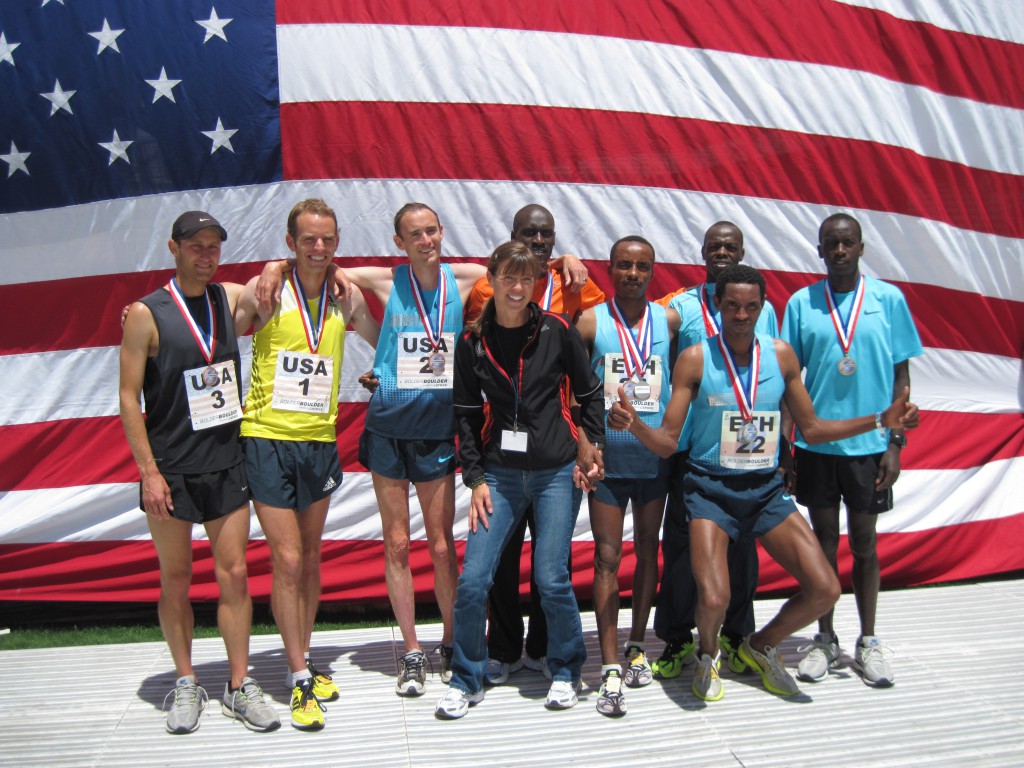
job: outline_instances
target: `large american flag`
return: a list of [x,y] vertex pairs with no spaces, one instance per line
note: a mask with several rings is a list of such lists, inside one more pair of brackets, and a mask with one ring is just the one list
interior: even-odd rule
[[[898,284],[907,297],[927,351],[911,365],[914,399],[922,408],[922,424],[905,451],[895,511],[880,518],[883,579],[889,585],[919,584],[1024,569],[1024,432],[1021,365],[1024,328],[1024,9],[998,0],[648,0],[551,0],[541,3],[375,0],[6,0],[0,6],[0,578],[0,599],[153,600],[158,588],[155,556],[138,506],[137,475],[116,413],[120,307],[166,281],[172,261],[165,246],[171,221],[184,209],[210,209],[230,230],[219,278],[245,281],[266,259],[284,256],[285,213],[299,198],[323,196],[339,214],[343,263],[388,263],[399,256],[390,239],[390,216],[406,200],[424,200],[441,212],[450,257],[480,257],[507,237],[513,212],[526,203],[541,202],[556,214],[559,248],[589,259],[594,278],[604,282],[607,248],[620,235],[642,233],[659,251],[653,295],[700,281],[699,244],[705,228],[718,219],[734,220],[746,234],[747,261],[767,272],[770,297],[780,311],[793,290],[821,277],[815,249],[817,224],[832,211],[850,210],[865,226],[864,272]],[[339,440],[346,477],[332,504],[325,538],[324,597],[345,600],[384,600],[381,533],[369,477],[354,457],[365,405],[353,378],[368,365],[369,351],[354,340],[347,347]],[[254,595],[269,594],[268,552],[255,521],[250,563]],[[583,511],[576,538],[576,581],[587,591],[593,544]],[[196,598],[216,594],[207,543],[196,530]],[[413,564],[421,597],[430,597],[430,562],[417,519]],[[761,585],[772,589],[788,584],[779,568],[766,561]],[[465,494],[461,493],[456,536],[465,539]]]

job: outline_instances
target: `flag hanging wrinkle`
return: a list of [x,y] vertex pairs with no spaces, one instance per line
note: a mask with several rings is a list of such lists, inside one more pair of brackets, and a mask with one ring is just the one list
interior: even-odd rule
[[[603,0],[556,0],[541,4],[372,0],[153,0],[5,0],[0,13],[0,382],[0,600],[155,600],[159,587],[156,559],[138,503],[137,473],[119,422],[117,387],[120,307],[165,283],[173,265],[166,245],[173,219],[184,210],[210,210],[229,231],[218,279],[244,282],[268,259],[283,257],[286,213],[298,199],[321,196],[338,212],[343,265],[398,263],[390,217],[408,200],[423,200],[440,213],[449,258],[482,257],[508,237],[513,213],[528,202],[542,203],[556,216],[558,251],[578,254],[605,287],[608,247],[623,234],[642,234],[658,253],[652,296],[701,281],[700,238],[715,220],[733,220],[745,234],[746,262],[764,271],[774,306],[825,273],[816,251],[818,224],[833,211],[850,211],[864,226],[864,273],[892,282],[905,293],[926,350],[911,363],[912,396],[922,409],[921,428],[910,435],[892,511],[878,520],[883,583],[893,586],[971,578],[1024,568],[1022,353],[1024,349],[1024,87],[1024,14],[1001,0],[912,4],[896,0],[659,0],[629,4]],[[384,600],[382,536],[369,475],[355,457],[367,398],[355,381],[373,355],[352,337],[345,355],[338,438],[345,477],[332,502],[324,540],[324,599]],[[418,595],[430,600],[433,574],[421,519],[416,516],[412,560]],[[269,554],[254,517],[249,563],[254,596],[269,595]],[[194,597],[216,597],[209,545],[197,529]],[[574,543],[577,587],[589,591],[593,544],[583,513]],[[762,588],[790,585],[780,568],[763,563]],[[467,496],[460,485],[455,538],[465,541]]]

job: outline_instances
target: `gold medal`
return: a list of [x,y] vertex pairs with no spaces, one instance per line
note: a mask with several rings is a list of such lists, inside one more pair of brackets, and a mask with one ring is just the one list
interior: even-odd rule
[[838,372],[844,376],[852,376],[856,370],[856,362],[848,355],[841,358],[837,365]]

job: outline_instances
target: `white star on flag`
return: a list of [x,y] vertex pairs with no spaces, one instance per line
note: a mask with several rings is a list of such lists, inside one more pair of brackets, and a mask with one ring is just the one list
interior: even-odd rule
[[237,132],[237,129],[225,129],[223,125],[220,117],[218,117],[215,129],[211,131],[202,131],[203,134],[212,140],[211,155],[221,147],[225,147],[232,152],[234,151],[230,141],[231,137]]
[[121,140],[116,129],[113,132],[113,136],[111,142],[99,142],[97,143],[111,154],[108,161],[108,166],[113,164],[118,159],[123,159],[126,163],[130,164],[130,160],[127,155],[126,150],[135,141],[129,140]]
[[212,7],[210,18],[206,20],[196,20],[196,23],[203,27],[206,31],[203,43],[205,44],[215,36],[227,41],[226,35],[224,31],[225,26],[234,19],[229,18],[223,19],[218,18],[215,7]]
[[87,33],[99,41],[97,55],[101,54],[105,49],[109,48],[118,53],[121,53],[117,44],[117,38],[126,30],[122,29],[114,30],[110,28],[108,20],[104,17],[102,30],[95,32]]
[[52,103],[51,110],[51,116],[61,109],[65,110],[70,114],[74,114],[69,104],[71,97],[77,92],[76,90],[64,91],[60,85],[59,80],[55,80],[54,91],[49,93],[41,93],[41,95]]
[[5,36],[5,33],[0,32],[0,60],[5,61],[13,66],[15,66],[13,55],[13,51],[22,44],[16,42],[8,43]]
[[171,79],[167,78],[165,66],[162,68],[158,79],[152,80],[147,79],[146,81],[155,91],[153,97],[152,104],[162,97],[166,97],[171,101],[177,103],[173,94],[173,88],[178,85],[181,81],[180,79]]
[[19,152],[13,140],[10,146],[10,152],[7,154],[0,154],[0,159],[9,164],[8,175],[9,179],[16,171],[21,171],[28,175],[30,175],[25,162],[31,154],[30,152]]

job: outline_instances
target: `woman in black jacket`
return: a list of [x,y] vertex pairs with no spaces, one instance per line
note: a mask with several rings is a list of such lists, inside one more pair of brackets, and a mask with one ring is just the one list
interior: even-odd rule
[[[482,700],[487,651],[485,636],[487,595],[503,548],[531,502],[536,516],[534,572],[548,624],[548,663],[553,678],[545,706],[555,710],[576,705],[581,669],[586,657],[580,619],[567,564],[576,515],[572,504],[573,468],[577,463],[593,481],[603,474],[600,454],[604,441],[603,393],[579,334],[564,316],[543,311],[530,300],[536,278],[536,260],[522,243],[510,242],[497,247],[490,259],[487,276],[495,293],[476,322],[465,329],[456,344],[454,400],[464,484],[473,490],[469,516],[470,530],[456,599],[454,652],[450,688],[437,706],[436,715],[447,720],[462,717],[470,706]],[[582,427],[574,424],[570,414],[570,396],[580,404]],[[591,445],[581,450],[576,438],[580,428],[585,430]]]

